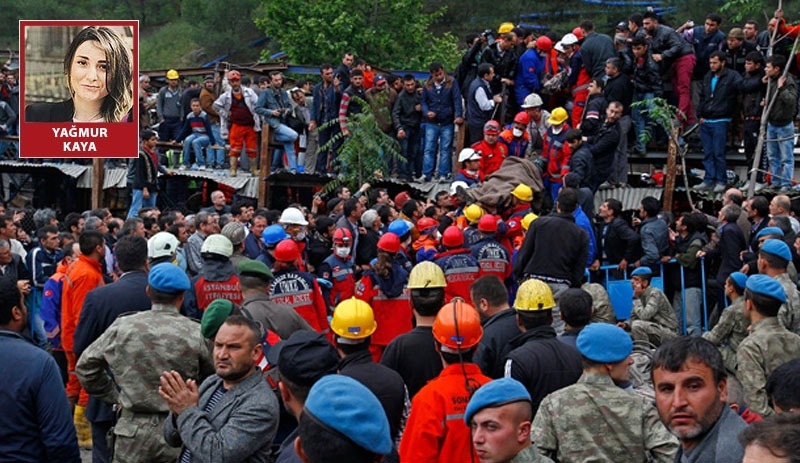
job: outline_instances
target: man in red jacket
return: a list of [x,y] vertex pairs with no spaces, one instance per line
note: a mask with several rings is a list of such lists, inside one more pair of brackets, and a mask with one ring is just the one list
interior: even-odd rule
[[484,125],[484,136],[482,140],[472,145],[472,149],[481,154],[480,163],[480,172],[485,178],[499,169],[503,161],[508,156],[508,146],[503,142],[499,140],[500,126],[497,121],[491,120]]

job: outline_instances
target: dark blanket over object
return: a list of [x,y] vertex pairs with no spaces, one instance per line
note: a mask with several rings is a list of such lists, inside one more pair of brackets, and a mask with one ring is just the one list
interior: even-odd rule
[[508,199],[512,190],[520,183],[530,186],[535,193],[543,191],[543,186],[540,169],[530,160],[514,157],[507,157],[497,171],[492,174],[480,185],[469,190],[472,197],[478,202],[487,206],[495,206],[502,203]]

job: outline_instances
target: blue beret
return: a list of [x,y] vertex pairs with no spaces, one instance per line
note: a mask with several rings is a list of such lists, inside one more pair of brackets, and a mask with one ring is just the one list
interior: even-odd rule
[[652,271],[649,267],[645,266],[641,266],[637,268],[632,272],[630,273],[631,277],[636,276],[650,276],[652,275]]
[[784,241],[776,239],[767,239],[761,246],[759,251],[776,256],[788,262],[792,261],[792,257],[791,252],[788,245]]
[[531,396],[525,387],[517,380],[510,378],[500,378],[492,381],[481,386],[474,394],[468,403],[464,417],[466,423],[469,427],[472,418],[476,413],[487,407],[492,408],[502,406],[511,403],[522,401],[531,401]]
[[603,323],[591,323],[581,330],[577,338],[576,344],[579,351],[582,355],[592,361],[602,363],[616,363],[625,360],[632,352],[633,344],[630,335],[621,328],[611,324]]
[[164,263],[154,266],[150,271],[148,277],[148,283],[152,288],[165,293],[177,293],[185,291],[190,288],[190,281],[186,273],[177,266],[171,263]]
[[784,232],[778,227],[773,227],[766,227],[761,230],[756,234],[756,238],[759,238],[763,236],[770,235],[776,235],[782,237],[784,236]]
[[356,444],[365,449],[376,454],[385,455],[389,454],[392,448],[392,443],[388,421],[381,404],[375,395],[361,383],[352,378],[341,375],[328,375],[317,381],[311,389],[305,404],[305,413],[309,413],[320,423],[346,436]]
[[773,278],[762,274],[757,274],[748,278],[746,285],[747,289],[754,293],[772,298],[784,303],[786,302],[786,294],[781,284]]
[[736,286],[743,291],[746,287],[746,285],[748,278],[744,273],[740,272],[734,272],[730,274],[730,277]]

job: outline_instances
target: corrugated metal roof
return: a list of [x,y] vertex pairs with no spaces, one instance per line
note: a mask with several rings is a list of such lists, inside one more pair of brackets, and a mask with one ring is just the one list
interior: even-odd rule
[[599,209],[599,206],[608,199],[613,198],[619,200],[622,204],[622,210],[638,210],[642,199],[648,196],[652,196],[660,200],[663,193],[663,188],[640,188],[626,187],[621,188],[598,190],[594,197],[595,205],[595,210]]

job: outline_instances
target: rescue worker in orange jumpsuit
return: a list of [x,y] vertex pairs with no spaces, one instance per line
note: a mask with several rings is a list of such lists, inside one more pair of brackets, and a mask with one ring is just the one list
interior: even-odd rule
[[400,461],[420,463],[438,462],[445,463],[479,461],[478,456],[471,445],[470,430],[463,418],[470,397],[481,386],[490,381],[471,360],[483,333],[479,316],[475,308],[458,298],[440,308],[433,325],[433,334],[437,350],[445,366],[439,376],[428,383],[414,397],[409,417],[399,447]]

